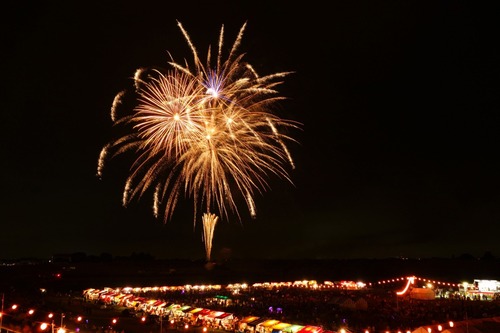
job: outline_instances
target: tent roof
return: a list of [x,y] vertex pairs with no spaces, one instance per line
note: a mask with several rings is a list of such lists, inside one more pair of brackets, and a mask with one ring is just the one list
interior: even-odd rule
[[269,319],[265,321],[258,324],[258,326],[270,327],[275,325],[279,323],[280,323],[280,321],[275,319]]
[[292,325],[287,327],[283,329],[284,332],[293,333],[295,333],[299,331],[303,328],[304,328],[304,325],[302,325],[292,324]]
[[278,323],[276,325],[272,326],[272,329],[282,330],[287,327],[291,326],[293,325],[288,323],[282,322]]
[[238,322],[243,323],[249,323],[255,321],[261,317],[253,316],[248,316],[243,318]]
[[301,329],[295,333],[321,333],[323,330],[323,328],[318,326],[307,325]]

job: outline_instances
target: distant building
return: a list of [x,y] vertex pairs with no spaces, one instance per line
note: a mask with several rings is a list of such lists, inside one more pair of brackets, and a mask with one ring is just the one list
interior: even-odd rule
[[474,299],[492,299],[500,297],[500,281],[494,280],[489,280],[475,279],[473,284],[463,283],[461,286],[460,291],[467,297]]

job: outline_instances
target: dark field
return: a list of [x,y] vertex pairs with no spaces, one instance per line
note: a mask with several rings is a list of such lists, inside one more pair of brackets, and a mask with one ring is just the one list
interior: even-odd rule
[[349,280],[371,282],[414,275],[423,278],[454,283],[471,282],[475,279],[500,279],[500,260],[495,258],[488,259],[397,259],[363,260],[235,260],[208,264],[204,261],[174,260],[132,260],[128,259],[72,262],[71,261],[50,263],[46,262],[27,263],[5,266],[0,266],[0,292],[16,291],[44,288],[59,292],[80,291],[88,288],[154,286],[172,286],[190,284],[216,284],[295,281],[300,280],[332,281]]

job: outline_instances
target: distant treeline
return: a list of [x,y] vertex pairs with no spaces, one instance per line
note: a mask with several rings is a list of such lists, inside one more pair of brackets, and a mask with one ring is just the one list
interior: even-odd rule
[[[185,261],[188,259],[158,259],[152,254],[141,252],[138,253],[134,252],[128,256],[114,256],[110,253],[104,252],[98,255],[92,254],[87,254],[84,252],[76,252],[72,253],[63,253],[55,254],[50,258],[38,258],[36,257],[0,260],[0,264],[6,265],[15,264],[34,264],[50,262],[55,263],[70,263],[93,262],[128,261],[141,261],[145,262],[158,261]],[[260,259],[256,258],[252,259],[235,259],[233,260],[268,261],[314,261],[318,262],[339,261],[378,260],[439,260],[437,259],[445,260],[449,259],[454,260],[473,261],[478,260],[485,261],[496,260],[498,259],[492,252],[488,251],[479,257],[466,253],[456,256],[452,256],[448,258],[413,258],[399,257],[380,259],[363,258],[355,259],[310,259],[306,258],[300,259]],[[195,259],[187,261],[203,261],[203,259]],[[226,257],[223,261],[229,261]]]

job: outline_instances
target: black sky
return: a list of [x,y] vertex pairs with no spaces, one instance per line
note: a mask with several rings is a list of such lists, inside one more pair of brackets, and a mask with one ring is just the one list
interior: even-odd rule
[[287,116],[304,124],[296,136],[301,143],[292,147],[297,168],[290,173],[295,185],[273,180],[272,190],[257,198],[258,218],[219,222],[215,233],[213,256],[225,254],[239,258],[327,258],[450,257],[468,253],[479,257],[488,251],[500,257],[500,189],[498,146],[500,142],[499,92],[498,9],[462,1],[305,1],[222,1],[214,2],[124,1],[50,1],[42,2],[12,2],[3,13],[2,26],[2,117],[2,192],[1,210],[2,236],[0,258],[48,257],[56,253],[75,253],[125,255],[148,252],[158,258],[204,258],[200,227],[193,228],[192,214],[179,209],[175,219],[165,225],[151,217],[149,196],[126,209],[121,206],[121,193],[128,164],[116,162],[101,181],[95,176],[99,152],[111,137],[110,108],[116,93],[131,86],[131,78],[138,67],[167,66],[169,51],[176,60],[191,59],[191,53],[175,21],[181,21],[202,56],[210,44],[216,46],[220,27],[224,23],[228,48],[243,24],[247,25],[240,50],[260,74],[295,71],[278,90],[289,99],[281,104]]

